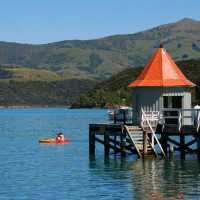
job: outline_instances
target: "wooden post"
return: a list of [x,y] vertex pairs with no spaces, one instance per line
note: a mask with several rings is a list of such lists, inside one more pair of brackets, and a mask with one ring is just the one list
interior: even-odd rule
[[172,144],[170,144],[169,153],[170,159],[173,159],[174,157],[174,145]]
[[95,133],[92,131],[91,130],[89,127],[89,154],[91,155],[95,155]]
[[109,142],[109,133],[110,132],[106,131],[104,133],[104,152],[105,156],[109,156],[110,151]]
[[147,153],[148,139],[148,133],[145,131],[143,131],[143,147],[144,155],[147,155],[148,151]]
[[120,144],[121,148],[121,156],[126,156],[126,148],[125,150],[126,142],[126,133],[125,135],[124,130],[121,134],[120,138],[121,140]]
[[114,136],[114,152],[116,155],[117,151],[117,136]]
[[162,132],[161,137],[161,143],[163,150],[165,152],[166,158],[168,154],[167,147],[168,136],[166,132]]
[[185,159],[185,137],[183,133],[180,133],[180,147],[181,155],[181,159]]

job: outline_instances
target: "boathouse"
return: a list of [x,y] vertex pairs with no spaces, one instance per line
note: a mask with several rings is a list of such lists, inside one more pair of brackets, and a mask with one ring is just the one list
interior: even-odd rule
[[[142,115],[142,109],[145,112],[160,111],[163,109],[191,109],[191,88],[195,86],[195,84],[188,80],[181,71],[175,63],[171,57],[162,46],[159,47],[146,65],[141,73],[136,80],[128,85],[133,88],[133,112],[134,114],[133,119],[133,123],[138,125],[140,123]],[[185,123],[190,123],[191,120],[185,119]]]
[[[89,124],[89,149],[90,155],[95,155],[95,142],[97,142],[104,145],[104,150],[105,156],[108,156],[111,148],[115,154],[120,152],[123,157],[127,153],[137,154],[139,158],[143,158],[151,156],[156,157],[159,155],[166,158],[169,152],[180,151],[181,158],[185,158],[186,153],[196,153],[199,160],[200,160],[200,109],[192,109],[191,96],[192,88],[196,85],[189,80],[188,80],[175,63],[171,57],[161,45],[156,51],[141,73],[136,80],[130,83],[129,86],[133,88],[133,121],[131,124],[125,120],[117,122],[115,119],[113,123]],[[193,113],[196,116],[193,118]]]

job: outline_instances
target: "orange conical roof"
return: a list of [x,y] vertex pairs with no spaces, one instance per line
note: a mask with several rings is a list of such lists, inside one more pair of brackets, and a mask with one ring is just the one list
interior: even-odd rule
[[175,63],[171,57],[166,51],[164,48],[158,48],[139,76],[138,76],[136,80],[129,84],[129,87],[144,87],[148,86],[163,87],[183,86],[187,86],[191,87],[195,86],[195,84],[188,80],[181,71]]

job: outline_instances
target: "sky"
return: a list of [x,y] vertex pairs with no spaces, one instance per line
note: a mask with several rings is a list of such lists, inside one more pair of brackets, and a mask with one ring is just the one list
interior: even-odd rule
[[196,0],[0,0],[0,41],[40,44],[65,40],[80,39],[85,39],[83,40],[99,38],[111,35],[136,33],[159,25],[177,21],[183,18],[192,18],[200,21],[200,1]]

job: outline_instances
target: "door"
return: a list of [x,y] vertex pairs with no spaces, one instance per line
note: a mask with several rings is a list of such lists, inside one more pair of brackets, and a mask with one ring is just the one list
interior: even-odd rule
[[[174,108],[181,109],[182,107],[182,102],[183,96],[163,96],[163,107],[166,108]],[[164,114],[164,116],[178,116],[178,111],[165,111]],[[178,119],[167,119],[164,121],[168,124],[178,124]]]
[[163,96],[163,107],[166,108],[180,108],[178,109],[182,108],[182,98],[184,97],[180,96]]

